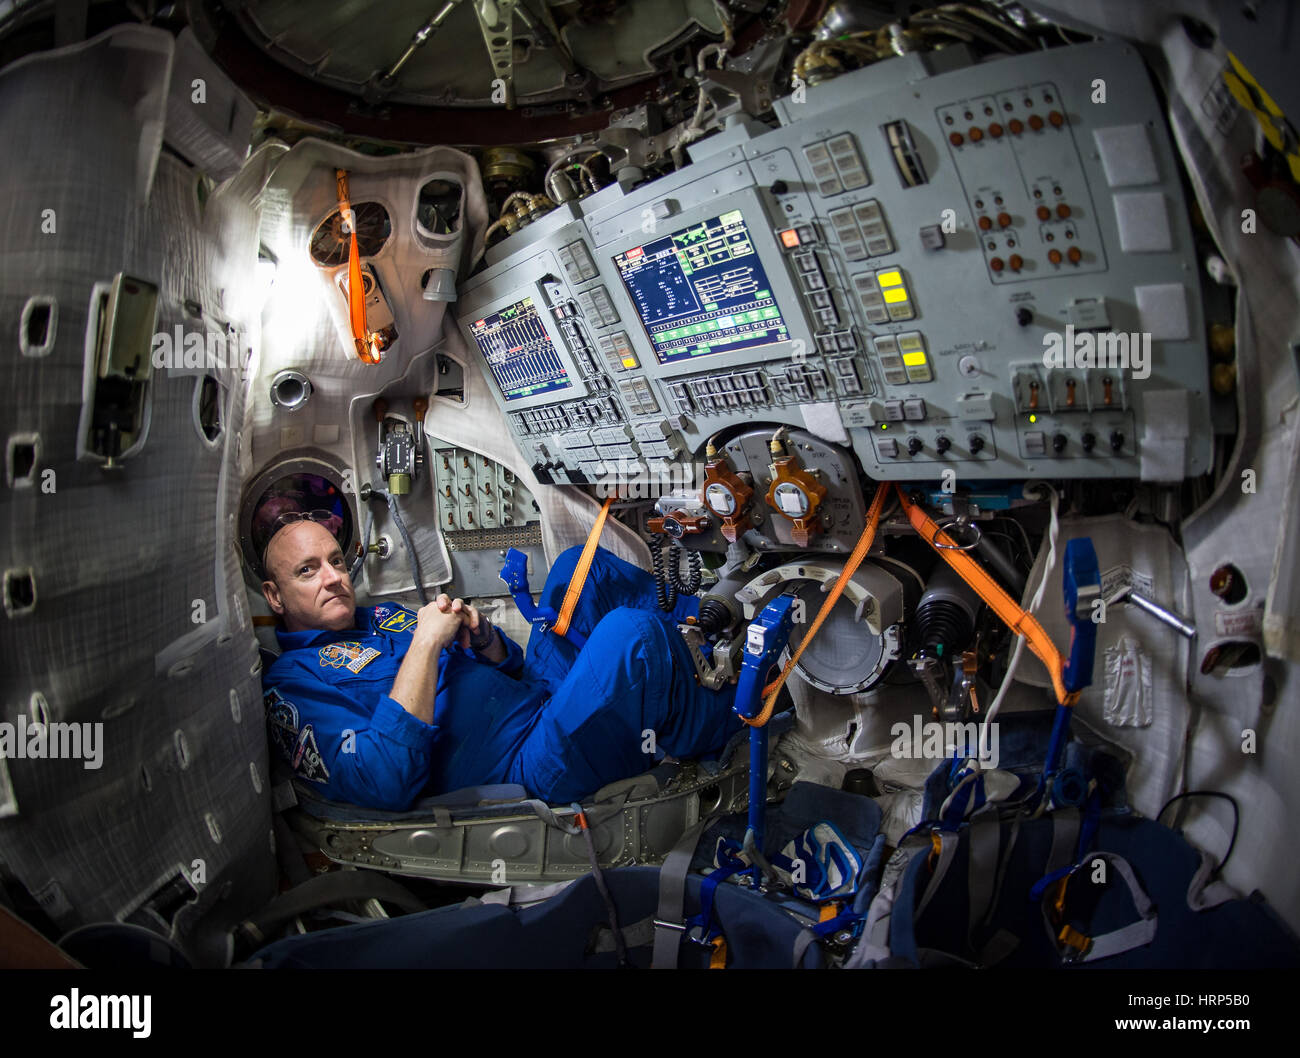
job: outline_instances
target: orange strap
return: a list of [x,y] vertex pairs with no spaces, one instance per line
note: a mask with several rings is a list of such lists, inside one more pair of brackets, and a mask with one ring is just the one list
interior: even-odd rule
[[724,937],[718,935],[711,943],[713,949],[710,959],[709,969],[724,969],[726,965],[727,953],[727,945]]
[[955,548],[954,541],[919,507],[908,500],[902,489],[897,487],[902,507],[914,529],[995,612],[1002,621],[1016,634],[1024,636],[1030,649],[1042,660],[1048,671],[1059,703],[1070,707],[1078,701],[1079,693],[1066,691],[1063,681],[1063,660],[1057,648],[1036,618],[1021,608],[981,566],[966,552]]
[[740,717],[744,723],[752,727],[764,726],[772,715],[777,697],[792,671],[838,601],[846,585],[865,557],[875,536],[889,487],[888,483],[881,482],[869,510],[862,535],[819,611],[811,627],[785,666],[779,678],[771,685],[762,710],[753,718]]
[[566,635],[574,612],[589,573],[591,566],[614,496],[610,495],[606,500],[589,534],[566,591],[557,619],[551,629],[560,636]]
[[369,331],[366,317],[365,296],[356,231],[355,215],[351,210],[349,198],[348,175],[346,170],[336,169],[336,182],[341,222],[344,215],[351,214],[348,274],[348,293],[350,325],[358,357],[365,363],[376,364],[380,363],[380,355],[373,345],[374,336]]

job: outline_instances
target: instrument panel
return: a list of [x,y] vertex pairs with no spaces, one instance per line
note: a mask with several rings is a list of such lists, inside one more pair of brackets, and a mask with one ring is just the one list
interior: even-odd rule
[[1207,356],[1196,260],[1176,159],[1147,70],[1131,47],[1103,41],[969,65],[961,47],[889,59],[777,102],[778,129],[748,121],[692,146],[692,165],[626,193],[617,184],[552,211],[488,251],[488,265],[460,288],[459,326],[487,362],[508,426],[543,483],[595,482],[612,467],[698,458],[708,437],[757,423],[785,424],[853,449],[866,473],[877,479],[936,480],[950,467],[961,481],[1038,476],[1178,481],[1207,469],[1211,452]]

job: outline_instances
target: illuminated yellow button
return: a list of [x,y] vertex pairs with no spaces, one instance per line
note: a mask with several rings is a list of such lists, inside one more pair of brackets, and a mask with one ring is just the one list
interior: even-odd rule
[[923,351],[904,352],[902,357],[905,365],[909,367],[921,366],[927,364],[927,354]]
[[900,287],[888,287],[883,290],[883,297],[886,302],[891,304],[905,302],[908,300],[908,294],[906,290]]
[[630,369],[637,368],[639,363],[635,356],[628,355],[623,357],[622,360],[623,366]]
[[901,272],[894,270],[877,273],[876,278],[881,287],[898,286],[903,284],[903,280]]

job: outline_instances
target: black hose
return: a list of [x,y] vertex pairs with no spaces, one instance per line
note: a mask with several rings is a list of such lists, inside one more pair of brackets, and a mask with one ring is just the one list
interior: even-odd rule
[[423,585],[419,565],[418,556],[400,513],[396,496],[391,493],[385,493],[390,511],[401,536],[406,547],[415,583],[415,587],[422,604],[427,605],[429,601]]
[[362,570],[368,550],[374,522],[373,509],[367,505],[367,509],[363,537],[361,541],[361,552],[355,560],[350,570],[350,577],[354,584]]
[[1015,598],[1020,598],[1024,591],[1026,578],[988,537],[982,533],[975,548],[997,572],[1004,586],[1009,589]]

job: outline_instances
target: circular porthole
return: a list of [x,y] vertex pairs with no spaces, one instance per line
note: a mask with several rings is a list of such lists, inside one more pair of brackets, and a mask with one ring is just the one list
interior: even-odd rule
[[303,457],[278,461],[253,479],[246,488],[240,510],[240,541],[246,579],[255,588],[263,580],[262,559],[269,540],[284,523],[286,514],[311,516],[333,534],[350,562],[352,549],[357,536],[354,497],[343,488],[344,474],[342,469],[320,458]]
[[[310,239],[309,250],[312,260],[321,267],[331,268],[347,263],[350,249],[350,233],[345,231],[340,211],[336,208],[317,226]],[[391,221],[387,210],[378,202],[368,201],[353,204],[359,257],[372,257],[379,253],[388,242],[392,230]]]

